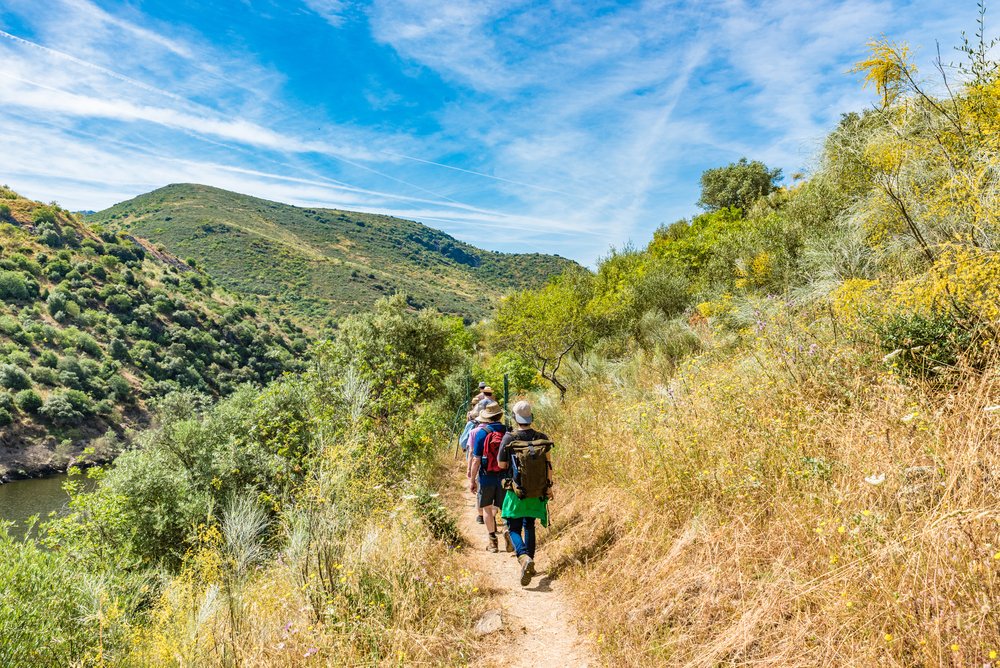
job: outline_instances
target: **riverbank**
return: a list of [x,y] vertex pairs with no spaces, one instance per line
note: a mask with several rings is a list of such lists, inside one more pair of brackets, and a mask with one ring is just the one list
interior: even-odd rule
[[121,450],[121,442],[117,437],[111,438],[107,434],[95,438],[58,442],[52,436],[26,444],[9,445],[0,437],[0,485],[20,480],[48,477],[64,473],[72,466],[87,467],[109,463]]

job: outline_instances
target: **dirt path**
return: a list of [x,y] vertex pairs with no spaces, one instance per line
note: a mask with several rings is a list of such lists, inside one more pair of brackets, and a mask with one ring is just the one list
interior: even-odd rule
[[[466,487],[464,464],[458,465],[455,486],[462,490],[450,495],[449,501],[458,517],[459,527],[469,544],[474,565],[484,576],[488,584],[497,594],[497,601],[503,620],[502,641],[481,665],[509,668],[588,667],[597,666],[590,643],[580,635],[572,622],[571,607],[558,581],[549,577],[547,571],[549,561],[543,546],[538,547],[536,574],[529,586],[523,588],[519,583],[520,570],[514,554],[504,552],[504,541],[500,538],[500,553],[494,554],[486,552],[487,534],[484,526],[475,522],[475,500]],[[540,533],[546,531],[539,526]]]

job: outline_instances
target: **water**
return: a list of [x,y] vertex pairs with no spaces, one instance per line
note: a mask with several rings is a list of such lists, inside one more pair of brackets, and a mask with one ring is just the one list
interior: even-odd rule
[[[67,477],[64,473],[50,477],[15,481],[0,485],[0,520],[16,522],[11,534],[19,536],[24,535],[28,518],[35,514],[39,514],[40,520],[45,520],[51,511],[60,511],[66,508],[70,496],[61,488]],[[79,478],[86,487],[92,487],[93,483],[85,478]]]

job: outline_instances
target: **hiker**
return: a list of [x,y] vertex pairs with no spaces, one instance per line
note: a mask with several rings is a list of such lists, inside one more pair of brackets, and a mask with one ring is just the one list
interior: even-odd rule
[[473,400],[473,406],[477,405],[481,401],[485,398],[484,391],[487,387],[486,383],[480,380],[478,387],[479,392]]
[[[482,515],[489,537],[487,550],[494,553],[498,552],[498,546],[496,516],[504,500],[504,490],[501,484],[502,472],[498,464],[497,456],[501,442],[506,432],[506,426],[499,421],[504,411],[495,401],[481,410],[478,420],[483,426],[473,431],[470,476],[470,491],[477,493],[477,507],[482,510]],[[512,546],[508,541],[508,551],[512,551]]]
[[544,526],[548,525],[547,501],[554,498],[551,455],[553,444],[546,435],[532,429],[533,417],[530,403],[522,400],[513,405],[512,413],[517,426],[503,437],[498,454],[498,467],[511,473],[504,481],[506,491],[502,504],[502,517],[506,522],[509,538],[512,543],[520,565],[520,584],[527,587],[535,573],[534,561],[536,544],[535,524],[536,518]]
[[477,425],[476,418],[478,414],[474,411],[470,410],[467,414],[467,421],[459,437],[459,445],[463,453],[467,452],[468,446],[468,436]]
[[[467,415],[474,424],[467,437],[467,440],[463,448],[466,455],[466,471],[467,479],[471,482],[473,478],[472,467],[474,439],[484,425],[477,420],[480,410],[474,406]],[[485,525],[483,508],[479,506],[477,497],[476,510],[476,523]],[[472,491],[474,495],[477,493]]]
[[480,396],[484,397],[476,403],[476,409],[480,411],[488,405],[496,402],[493,395],[493,389],[487,385],[483,390]]

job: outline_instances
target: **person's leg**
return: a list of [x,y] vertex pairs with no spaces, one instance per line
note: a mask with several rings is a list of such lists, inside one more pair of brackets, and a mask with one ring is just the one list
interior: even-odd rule
[[495,515],[498,509],[497,509],[492,503],[482,508],[485,523],[487,530],[490,534],[495,534],[497,528]]
[[510,537],[514,547],[515,554],[519,556],[523,554],[527,554],[527,550],[521,535],[524,518],[506,518],[506,521]]
[[523,518],[524,541],[526,552],[533,559],[535,555],[536,541],[535,523],[537,518],[531,517]]

